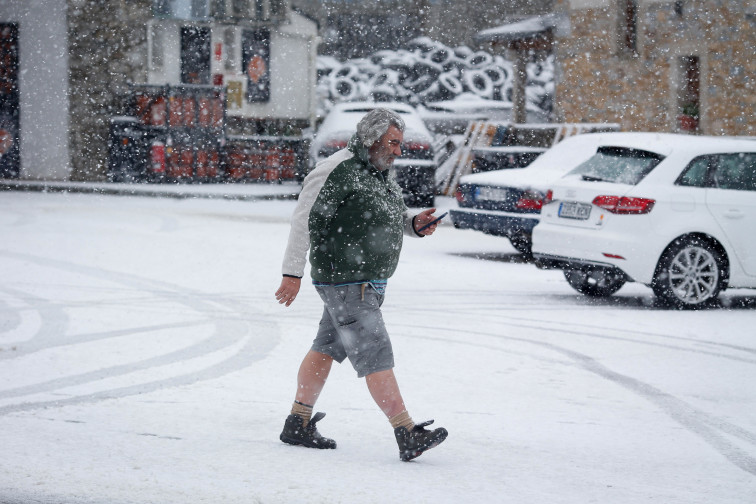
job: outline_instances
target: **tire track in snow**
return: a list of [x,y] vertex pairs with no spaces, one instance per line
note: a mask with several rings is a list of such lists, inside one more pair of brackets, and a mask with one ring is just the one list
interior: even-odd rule
[[0,352],[0,360],[20,355],[24,348],[39,345],[45,345],[67,330],[69,325],[68,316],[62,308],[47,300],[18,290],[5,287],[1,291],[9,294],[18,304],[23,304],[23,308],[17,309],[15,313],[19,321],[17,328],[21,328],[25,318],[18,312],[25,311],[34,311],[38,313],[40,318],[40,324],[35,333],[31,338],[21,341],[10,341],[1,343],[3,347],[12,347],[17,348],[12,352]]
[[[562,326],[554,328],[562,322],[553,322],[546,320],[536,320],[524,317],[509,316],[498,313],[492,316],[490,311],[475,313],[475,309],[465,310],[459,310],[452,307],[443,307],[443,313],[463,315],[467,317],[474,315],[477,320],[506,324],[510,326],[539,330],[559,331],[561,333],[570,334],[608,340],[623,341],[654,347],[665,348],[706,355],[747,363],[756,364],[756,348],[752,348],[719,342],[660,333],[656,333],[627,329],[617,329],[570,322],[570,326],[577,329],[572,329]],[[649,341],[640,337],[646,338],[651,337],[662,339],[699,344],[733,350],[747,354],[747,357],[732,355],[714,351],[686,347],[672,344]],[[412,312],[416,314],[424,313],[433,314],[438,313],[440,305],[434,305],[434,309],[412,308]],[[606,332],[613,332],[623,336],[615,336],[607,335]]]
[[[725,436],[731,436],[756,447],[756,434],[731,423],[713,416],[660,389],[633,377],[616,372],[601,364],[588,355],[551,343],[481,331],[465,330],[464,334],[488,337],[497,340],[513,341],[542,347],[566,357],[575,365],[591,373],[620,386],[652,403],[667,415],[711,446],[727,460],[735,466],[752,475],[756,475],[756,458],[731,441]],[[408,334],[403,337],[449,342],[461,345],[485,348],[489,350],[508,352],[508,350],[495,345],[489,345],[451,338]],[[460,333],[459,329],[437,326],[395,323],[395,327],[407,327],[425,329],[431,331]],[[565,330],[545,327],[527,326],[528,327],[554,333],[563,333]]]
[[[247,313],[251,307],[231,299],[218,297],[211,301],[204,300],[206,293],[129,274],[59,260],[0,250],[0,256],[76,273],[150,292],[154,296],[166,297],[205,316],[206,321],[200,323],[214,324],[214,333],[208,338],[194,345],[162,355],[131,363],[52,380],[45,382],[0,392],[0,397],[24,397],[31,393],[50,392],[74,385],[92,384],[102,380],[167,365],[179,363],[236,345],[241,347],[233,355],[203,369],[166,378],[63,399],[18,403],[0,407],[0,415],[48,407],[55,407],[86,402],[94,402],[184,385],[215,378],[242,369],[263,358],[277,345],[280,337],[278,325],[267,318]],[[60,343],[52,338],[53,334],[61,336],[60,323],[68,318],[54,303],[36,297],[30,298],[34,304],[39,303],[45,308],[42,312],[42,325],[32,339],[37,341],[32,349],[22,355],[56,346]],[[71,345],[105,337],[108,333],[83,335]],[[144,328],[116,330],[110,334],[119,336],[141,332]]]

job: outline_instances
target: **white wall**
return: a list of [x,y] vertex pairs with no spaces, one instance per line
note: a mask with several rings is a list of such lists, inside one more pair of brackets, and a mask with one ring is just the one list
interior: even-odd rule
[[[271,52],[270,57],[271,79],[271,97],[268,103],[248,103],[244,100],[241,108],[228,107],[227,115],[254,118],[277,118],[313,120],[316,109],[315,93],[317,45],[319,41],[315,22],[290,11],[286,23],[271,31]],[[185,23],[168,20],[155,20],[150,29],[150,57],[155,49],[153,39],[156,35],[162,38],[163,66],[155,67],[151,56],[148,77],[149,84],[180,84],[180,26]],[[235,40],[233,47],[223,46],[223,51],[231,51],[234,68],[226,69],[224,61],[216,61],[214,52],[216,43],[223,43],[226,25],[212,25],[211,74],[224,74],[224,84],[240,83],[245,97],[247,79],[241,68],[241,36],[244,28],[240,26],[233,27]]]
[[68,49],[66,15],[66,0],[0,0],[0,20],[19,24],[20,156],[21,164],[20,177],[25,179],[68,180],[71,171],[68,136]]

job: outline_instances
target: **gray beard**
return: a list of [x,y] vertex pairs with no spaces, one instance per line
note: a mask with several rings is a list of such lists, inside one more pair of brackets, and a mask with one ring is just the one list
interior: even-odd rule
[[383,171],[387,170],[391,168],[393,164],[393,161],[388,161],[387,159],[383,158],[381,159],[377,159],[373,161],[373,163],[379,170]]

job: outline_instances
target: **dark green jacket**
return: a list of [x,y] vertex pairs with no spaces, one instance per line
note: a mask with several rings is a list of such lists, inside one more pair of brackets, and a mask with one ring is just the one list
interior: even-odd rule
[[310,210],[308,219],[311,273],[314,280],[322,282],[347,282],[390,278],[397,266],[408,217],[400,186],[389,176],[388,170],[382,172],[369,162],[367,149],[354,136],[346,147],[354,156],[337,163],[324,181]]

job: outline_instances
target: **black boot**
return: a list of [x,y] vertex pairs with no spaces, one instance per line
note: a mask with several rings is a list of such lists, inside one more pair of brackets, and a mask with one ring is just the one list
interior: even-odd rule
[[445,440],[448,434],[446,428],[438,428],[431,431],[425,429],[425,427],[433,423],[433,419],[416,425],[410,430],[405,427],[399,427],[394,430],[395,436],[399,447],[400,459],[404,461],[408,461],[417,457],[427,450],[436,446]]
[[302,417],[298,415],[289,415],[286,420],[283,431],[280,436],[280,440],[286,443],[294,445],[300,445],[311,448],[328,449],[336,449],[336,444],[334,440],[321,436],[316,427],[316,423],[324,417],[326,413],[318,412],[312,418],[306,426],[302,426],[304,421]]

